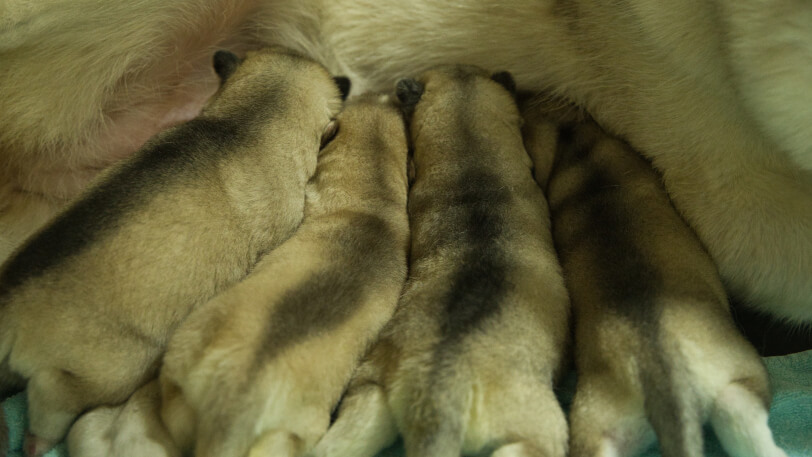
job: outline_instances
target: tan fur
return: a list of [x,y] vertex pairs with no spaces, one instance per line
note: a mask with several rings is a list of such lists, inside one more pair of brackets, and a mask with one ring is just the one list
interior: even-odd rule
[[552,89],[587,107],[602,124],[654,161],[677,208],[706,245],[730,291],[756,309],[797,322],[812,322],[812,166],[810,116],[812,76],[809,18],[812,7],[806,0],[689,0],[684,2],[563,0],[513,0],[496,4],[475,0],[372,0],[199,0],[116,2],[93,0],[8,0],[0,8],[0,254],[2,259],[97,172],[131,151],[158,129],[191,116],[215,85],[205,59],[219,42],[250,49],[260,43],[281,43],[320,60],[332,71],[352,76],[358,91],[389,88],[396,79],[441,63],[465,63],[510,70],[527,90]]
[[493,451],[493,456],[565,456],[567,424],[551,388],[561,365],[567,332],[568,300],[552,244],[544,197],[532,177],[530,162],[521,141],[520,120],[514,99],[480,68],[451,66],[437,68],[419,77],[426,89],[412,116],[411,135],[414,147],[415,180],[411,188],[409,206],[412,235],[409,280],[395,315],[357,372],[340,407],[338,419],[313,452],[318,457],[371,457],[396,438],[398,430],[403,434],[407,457],[444,457]]
[[[538,181],[546,182],[556,248],[560,255],[574,310],[578,383],[570,417],[572,457],[622,456],[638,454],[650,444],[652,426],[658,438],[663,456],[703,456],[701,425],[709,419],[727,452],[736,457],[785,456],[774,443],[766,421],[770,397],[766,371],[754,349],[738,332],[729,313],[726,295],[715,266],[699,241],[672,207],[658,175],[630,146],[606,134],[587,116],[554,97],[526,110],[527,148],[536,163],[545,165],[535,168]],[[547,167],[554,155],[555,165]]]
[[27,380],[31,432],[39,442],[36,453],[43,452],[63,436],[76,415],[92,406],[122,402],[155,371],[171,332],[194,306],[245,275],[259,256],[288,238],[303,217],[305,183],[314,172],[322,133],[341,104],[338,89],[326,70],[315,62],[279,50],[251,53],[208,104],[199,118],[159,135],[134,156],[106,173],[79,199],[19,249],[3,267],[0,283],[0,357],[9,369]]
[[364,351],[392,314],[405,280],[408,239],[405,125],[393,104],[370,96],[352,103],[339,115],[339,134],[322,152],[315,177],[308,186],[305,221],[292,238],[263,259],[249,277],[194,312],[173,337],[160,375],[163,388],[163,419],[179,446],[199,457],[285,456],[298,456],[309,450],[327,429],[330,414]]
[[159,419],[160,415],[160,386],[157,379],[145,385],[133,394],[124,405],[108,406],[97,408],[80,417],[71,428],[67,438],[67,446],[71,457],[181,457],[180,453],[169,434]]

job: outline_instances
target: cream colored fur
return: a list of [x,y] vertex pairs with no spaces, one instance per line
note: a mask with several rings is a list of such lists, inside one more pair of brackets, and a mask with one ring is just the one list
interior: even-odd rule
[[193,307],[246,275],[259,256],[288,238],[303,219],[305,184],[314,172],[322,134],[341,105],[338,87],[324,68],[313,61],[278,50],[249,53],[196,120],[162,133],[132,157],[99,178],[78,200],[20,248],[0,270],[0,365],[27,380],[31,436],[27,452],[39,455],[61,439],[77,415],[92,406],[121,403],[138,387],[157,373],[157,363],[173,330]]
[[[570,415],[571,457],[634,456],[649,447],[654,429],[663,456],[701,457],[703,453],[702,424],[709,420],[727,453],[735,457],[786,457],[785,453],[776,446],[767,423],[770,396],[766,370],[756,352],[735,327],[717,271],[699,241],[674,210],[655,171],[626,144],[604,133],[592,120],[554,98],[525,111],[527,148],[536,163],[539,183],[546,183],[556,249],[559,253],[572,303],[575,326],[575,354],[578,382]],[[555,166],[548,167],[554,155]]]
[[109,2],[96,0],[6,1],[0,12],[0,62],[0,241],[0,259],[87,182],[88,177],[135,149],[157,129],[193,115],[213,86],[213,76],[202,64],[216,45],[243,49],[270,42],[291,46],[322,61],[331,71],[352,76],[358,91],[389,88],[396,79],[442,63],[469,63],[513,72],[523,89],[552,89],[584,105],[613,133],[623,136],[655,163],[678,210],[698,233],[718,265],[728,290],[755,308],[795,322],[812,322],[812,128],[812,94],[809,18],[812,6],[803,0],[733,0],[666,2],[631,0],[610,3],[591,0],[513,0],[496,4],[482,1],[308,0],[250,0]]
[[67,438],[68,453],[73,457],[180,457],[181,455],[168,432],[160,421],[160,385],[156,379],[137,390],[123,405],[97,408],[81,416],[71,428]]
[[163,395],[162,419],[181,449],[198,457],[299,456],[310,450],[329,426],[330,414],[364,351],[391,316],[405,280],[408,240],[406,159],[407,151],[405,128],[399,112],[386,98],[369,97],[349,104],[339,116],[339,133],[320,155],[317,171],[307,190],[306,212],[303,224],[288,241],[262,259],[250,276],[195,311],[173,336],[160,376]]
[[565,457],[568,425],[553,392],[553,383],[561,366],[568,333],[568,298],[552,244],[544,196],[532,178],[531,164],[521,141],[519,114],[512,96],[480,68],[447,66],[427,72],[419,78],[426,91],[416,106],[410,127],[414,153],[415,178],[408,200],[412,235],[409,280],[394,317],[356,373],[342,402],[337,420],[312,453],[318,457],[372,457],[402,434],[407,457],[455,457],[469,455]]

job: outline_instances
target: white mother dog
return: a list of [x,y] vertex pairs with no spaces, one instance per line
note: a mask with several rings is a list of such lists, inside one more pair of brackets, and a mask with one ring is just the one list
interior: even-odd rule
[[390,88],[395,79],[441,63],[465,63],[510,70],[524,89],[551,88],[588,108],[601,123],[647,155],[662,173],[671,198],[711,253],[730,292],[756,308],[796,322],[812,322],[812,128],[812,4],[804,0],[733,0],[662,2],[651,0],[592,1],[588,0],[516,0],[494,3],[471,0],[374,0],[199,0],[116,2],[97,0],[5,0],[0,11],[0,260],[86,183],[91,176],[130,153],[158,130],[194,116],[217,83],[207,63],[215,45],[244,50],[267,42],[291,46],[358,81],[356,90]]

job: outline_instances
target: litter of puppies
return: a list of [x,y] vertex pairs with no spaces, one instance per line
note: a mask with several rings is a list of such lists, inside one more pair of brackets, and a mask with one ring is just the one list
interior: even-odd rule
[[[665,456],[702,456],[701,425],[709,420],[728,453],[736,457],[783,457],[766,424],[770,396],[765,371],[755,351],[732,324],[723,287],[710,257],[670,203],[653,167],[625,144],[605,133],[585,112],[563,100],[541,96],[519,105],[510,73],[450,64],[399,81],[393,94],[366,94],[345,102],[349,82],[287,49],[273,48],[241,58],[222,50],[213,59],[222,85],[198,118],[157,136],[138,153],[101,177],[57,218],[33,236],[0,268],[0,394],[26,389],[32,418],[25,453],[39,457],[67,434],[72,456],[261,456],[371,457],[401,434],[408,457],[437,457],[489,453],[495,456],[632,456],[656,434]],[[569,424],[552,390],[573,355],[579,379]]]

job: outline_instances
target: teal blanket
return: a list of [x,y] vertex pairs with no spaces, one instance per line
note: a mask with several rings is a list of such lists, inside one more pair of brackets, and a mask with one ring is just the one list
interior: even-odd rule
[[[812,457],[812,350],[786,356],[768,357],[764,359],[770,375],[774,396],[770,414],[770,424],[777,444],[786,451],[789,457]],[[23,457],[22,448],[22,441],[26,420],[26,408],[24,394],[18,394],[2,404],[10,430],[10,451],[7,457]],[[726,455],[710,430],[706,430],[706,455],[710,457],[722,457]],[[398,444],[381,453],[381,457],[403,457],[402,447]],[[47,457],[68,457],[63,444],[45,455]],[[562,394],[562,402],[566,405],[571,394],[572,383],[568,383]],[[642,455],[645,457],[654,457],[659,456],[656,445]]]

